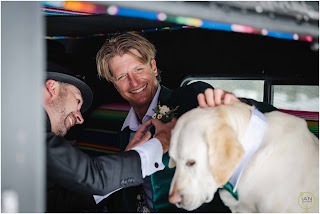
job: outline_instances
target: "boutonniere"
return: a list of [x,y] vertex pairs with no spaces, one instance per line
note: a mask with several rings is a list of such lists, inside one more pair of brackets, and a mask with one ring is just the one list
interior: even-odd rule
[[157,106],[152,110],[155,112],[153,116],[151,117],[155,119],[155,118],[159,119],[162,123],[165,123],[170,122],[173,117],[174,117],[179,106],[175,107],[174,109],[170,109],[169,107],[165,105],[161,106],[159,101]]

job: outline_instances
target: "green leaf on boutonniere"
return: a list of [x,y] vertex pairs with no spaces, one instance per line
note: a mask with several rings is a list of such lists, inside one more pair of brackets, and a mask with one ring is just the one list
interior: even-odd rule
[[152,110],[155,112],[152,118],[156,118],[159,119],[162,123],[166,123],[170,122],[173,117],[174,117],[179,106],[177,106],[173,109],[171,109],[167,106],[165,105],[161,106],[159,101],[157,106]]

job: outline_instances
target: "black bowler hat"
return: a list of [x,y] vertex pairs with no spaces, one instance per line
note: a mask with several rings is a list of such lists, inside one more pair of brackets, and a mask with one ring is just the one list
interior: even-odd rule
[[92,103],[93,97],[93,93],[90,87],[84,82],[84,78],[83,78],[79,75],[74,74],[69,70],[59,65],[52,62],[47,62],[47,75],[46,80],[52,79],[53,80],[62,82],[74,85],[75,86],[79,89],[82,95],[83,101],[82,108],[81,106],[81,111],[82,113],[88,110]]

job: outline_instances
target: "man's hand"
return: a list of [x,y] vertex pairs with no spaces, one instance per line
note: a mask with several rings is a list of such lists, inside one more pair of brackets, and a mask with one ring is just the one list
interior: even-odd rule
[[153,125],[155,126],[155,133],[153,137],[157,138],[161,143],[163,148],[163,154],[164,154],[169,150],[170,144],[171,135],[171,131],[174,127],[176,123],[177,119],[176,118],[172,118],[171,122],[169,122],[165,124],[160,121],[157,119],[153,119],[151,120]]
[[128,151],[137,146],[149,140],[151,136],[151,132],[147,130],[152,124],[151,120],[150,120],[141,125],[141,126],[138,130],[134,135],[129,143],[126,148],[125,151]]
[[209,88],[207,89],[206,89],[204,93],[200,93],[197,97],[199,105],[201,108],[218,106],[218,105],[223,104],[231,104],[236,102],[240,102],[240,100],[232,93],[221,90],[223,89],[217,88],[213,89]]

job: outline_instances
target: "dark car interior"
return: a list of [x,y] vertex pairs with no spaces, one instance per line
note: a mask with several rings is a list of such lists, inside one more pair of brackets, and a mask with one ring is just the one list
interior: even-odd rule
[[[68,10],[64,8],[58,10],[50,5],[44,5],[43,10],[46,22],[47,57],[51,60],[56,60],[69,66],[81,75],[85,76],[94,93],[94,102],[87,115],[89,115],[101,105],[124,104],[126,103],[115,90],[112,84],[97,77],[95,58],[96,54],[104,42],[117,33],[132,32],[140,33],[153,43],[157,49],[156,59],[158,68],[162,71],[162,84],[169,88],[178,88],[186,79],[195,78],[209,78],[259,80],[264,80],[264,101],[271,102],[272,85],[282,84],[287,85],[291,84],[302,85],[318,85],[319,69],[318,59],[319,53],[317,48],[318,40],[318,35],[303,34],[297,39],[289,38],[289,33],[294,36],[301,29],[312,34],[317,27],[317,20],[312,18],[299,20],[298,15],[281,9],[283,5],[274,5],[273,12],[265,5],[254,4],[242,5],[230,2],[198,2],[162,2],[162,8],[159,1],[156,6],[162,9],[166,6],[176,6],[193,8],[195,17],[200,16],[199,11],[207,12],[203,8],[209,7],[213,13],[224,13],[226,22],[234,21],[236,17],[242,25],[251,24],[245,17],[255,18],[257,6],[266,7],[257,19],[264,20],[258,24],[261,33],[252,32],[248,33],[230,31],[228,27],[222,26],[227,30],[215,30],[204,27],[189,26],[174,22],[154,20],[145,8],[150,8],[154,2],[143,3],[139,2],[124,2],[117,5],[121,14],[122,8],[127,9],[122,16],[88,12],[88,5],[82,4],[83,10]],[[91,4],[97,7],[91,11],[104,11],[117,6],[113,2]],[[267,27],[283,30],[283,35],[267,36],[262,35],[263,29]],[[317,2],[309,2],[307,6],[313,10],[317,11]],[[287,32],[285,26],[271,25],[277,22],[286,24],[291,31]],[[68,135],[71,135],[84,127],[77,127]],[[155,12],[169,12],[173,10],[162,11],[155,8]],[[141,18],[149,14],[150,18]],[[177,14],[182,12],[177,8]],[[213,19],[220,19],[212,15]]]
[[[90,155],[113,154],[120,152],[117,142],[117,135],[130,108],[129,104],[122,98],[111,83],[98,78],[95,57],[103,43],[116,34],[128,32],[141,34],[154,44],[157,50],[156,60],[157,66],[161,71],[162,85],[174,89],[191,81],[204,80],[212,80],[259,81],[261,85],[261,101],[268,102],[283,111],[306,119],[310,130],[318,137],[319,133],[319,104],[309,104],[315,105],[313,109],[295,108],[277,105],[274,93],[278,86],[303,87],[312,88],[314,97],[305,99],[319,99],[319,1],[287,3],[275,2],[213,2],[209,1],[157,2],[120,1],[116,2],[109,1],[85,2],[41,2],[41,14],[43,18],[45,35],[45,58],[67,67],[71,69],[79,75],[84,77],[94,94],[93,104],[84,115],[85,122],[81,125],[73,127],[67,135],[67,139],[76,146]],[[34,212],[28,207],[18,211]],[[294,104],[302,106],[308,102],[304,100],[299,104]],[[291,88],[287,91],[296,91]],[[232,89],[222,88],[227,91]]]

